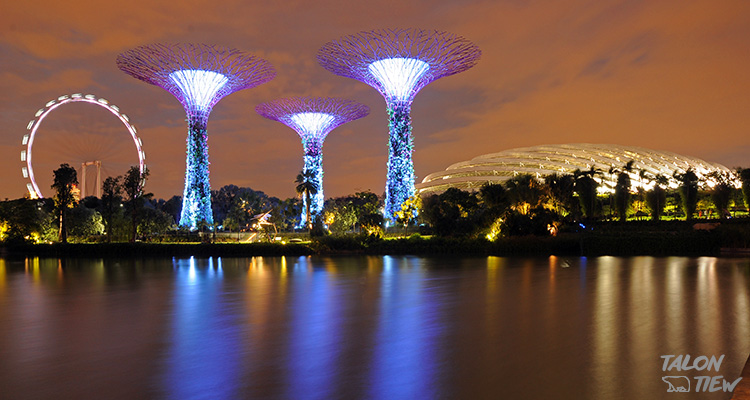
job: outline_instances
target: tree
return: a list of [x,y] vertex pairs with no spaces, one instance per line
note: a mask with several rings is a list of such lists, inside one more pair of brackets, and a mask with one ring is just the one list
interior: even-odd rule
[[384,233],[383,228],[383,224],[385,220],[382,214],[378,213],[370,213],[363,216],[359,218],[359,222],[361,229],[364,229],[367,234],[382,237]]
[[102,217],[95,209],[86,207],[82,200],[78,205],[68,210],[67,220],[68,218],[67,226],[68,232],[71,237],[77,237],[79,240],[102,234],[104,230],[104,226],[102,222]]
[[106,233],[107,241],[111,242],[114,229],[114,221],[121,211],[122,193],[122,187],[121,182],[122,176],[118,176],[116,177],[109,177],[104,180],[102,187],[101,208],[101,212],[104,223]]
[[682,208],[687,220],[691,220],[696,209],[698,201],[698,184],[699,180],[697,176],[690,167],[685,173],[674,172],[673,177],[679,181],[680,183],[679,191],[681,199]]
[[261,191],[256,191],[250,188],[244,187],[238,187],[234,185],[226,185],[219,190],[212,192],[212,203],[215,221],[220,221],[225,228],[239,231],[248,226],[255,215],[275,209],[279,202],[277,198],[268,196]]
[[222,224],[226,226],[225,220],[229,215],[235,205],[235,201],[241,191],[238,186],[231,184],[222,187],[218,190],[212,190],[211,195],[211,204],[214,221],[222,221]]
[[558,214],[564,216],[568,214],[576,214],[578,209],[575,197],[575,176],[568,174],[550,174],[545,177],[545,184],[548,191],[548,195],[553,207]]
[[146,202],[146,206],[142,207],[139,211],[138,226],[138,230],[139,234],[149,236],[157,234],[163,234],[169,230],[174,223],[172,217],[168,214],[155,208],[150,202]]
[[419,209],[422,208],[422,202],[421,198],[418,194],[414,194],[405,200],[401,205],[401,209],[395,212],[394,216],[397,222],[402,224],[404,227],[404,236],[406,236],[408,231],[408,225],[417,215]]
[[439,195],[432,195],[423,199],[422,216],[433,228],[436,234],[440,236],[467,236],[472,235],[481,230],[482,225],[478,223],[480,216],[479,200],[476,195],[456,188],[450,188]]
[[381,211],[382,207],[381,199],[375,194],[369,191],[365,191],[363,192],[357,192],[352,198],[355,216],[361,232],[363,228],[369,232],[380,232],[382,229],[382,223],[385,221]]
[[45,200],[40,198],[36,200],[27,198],[0,202],[0,241],[15,243],[20,243],[37,242],[47,238],[50,216],[44,206]]
[[76,201],[73,193],[73,189],[78,183],[76,170],[68,164],[64,162],[58,169],[54,170],[54,180],[51,186],[56,192],[54,199],[56,216],[60,222],[60,236],[63,243],[67,243],[67,210],[75,205]]
[[610,173],[617,173],[617,182],[615,186],[615,191],[614,195],[615,199],[615,204],[620,221],[626,221],[627,217],[627,212],[630,205],[630,201],[631,193],[630,194],[631,184],[630,173],[633,168],[633,159],[624,166],[622,170],[612,169],[611,168]]
[[725,218],[729,213],[729,205],[732,196],[733,188],[728,177],[715,171],[709,174],[708,178],[715,182],[710,194],[712,202],[719,213],[720,218]]
[[652,220],[657,221],[661,218],[667,203],[667,195],[665,187],[668,185],[668,178],[658,173],[656,176],[651,179],[654,184],[653,188],[646,192],[645,196],[647,205],[651,212],[651,216]]
[[129,210],[131,215],[132,227],[132,235],[130,241],[134,243],[137,237],[138,219],[138,210],[143,207],[143,201],[144,197],[152,196],[150,194],[144,195],[142,190],[149,173],[147,168],[142,174],[137,166],[132,166],[126,173],[123,179],[123,190],[127,197]]
[[743,197],[744,202],[747,209],[750,210],[750,168],[741,169],[743,168],[737,168],[737,174],[741,182],[741,189]]
[[542,186],[531,174],[520,174],[505,182],[506,194],[511,206],[522,214],[527,214],[531,208],[535,208],[542,203],[544,196],[544,191]]
[[509,204],[508,196],[505,187],[500,184],[494,184],[486,183],[479,189],[479,196],[486,211],[490,219],[494,220],[504,213],[507,209]]
[[[481,186],[479,192],[479,199],[481,200],[482,216],[481,221],[482,231],[487,230],[492,232],[494,227],[499,227],[503,216],[508,210],[509,202],[505,187],[501,184],[492,184],[488,182]],[[493,240],[497,235],[490,234]]]
[[272,223],[281,231],[290,231],[298,224],[301,210],[300,200],[296,198],[290,198],[278,201],[274,207],[268,222]]
[[296,191],[300,196],[304,196],[305,200],[306,214],[306,224],[308,231],[312,232],[312,219],[310,213],[311,196],[317,194],[319,189],[318,186],[315,173],[311,170],[307,171],[302,170],[297,176],[295,180],[296,185]]
[[589,171],[574,170],[575,184],[575,191],[579,198],[580,205],[585,216],[590,219],[595,217],[596,211],[596,202],[598,183],[593,176],[599,172],[592,167]]
[[160,199],[157,204],[157,208],[161,211],[166,213],[172,217],[174,223],[178,222],[181,214],[182,202],[182,196],[176,195],[165,201]]
[[339,197],[326,200],[323,212],[323,219],[328,228],[333,234],[340,235],[345,233],[351,229],[353,229],[357,222],[357,217],[355,201],[356,197],[352,196],[347,196],[343,197]]

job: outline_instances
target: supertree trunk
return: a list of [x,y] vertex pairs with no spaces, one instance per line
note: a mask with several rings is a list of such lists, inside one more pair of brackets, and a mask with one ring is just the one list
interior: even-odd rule
[[393,214],[400,209],[402,203],[414,194],[414,173],[412,157],[413,147],[413,142],[410,111],[410,104],[394,102],[388,104],[387,110],[389,117],[389,153],[386,190],[385,213],[386,218],[394,219]]
[[180,221],[180,225],[195,229],[197,224],[202,221],[208,224],[213,224],[213,219],[211,205],[211,196],[209,180],[209,168],[207,134],[206,130],[209,112],[194,112],[188,114],[188,129],[185,186]]
[[349,100],[334,98],[310,97],[290,97],[267,102],[257,106],[256,111],[264,117],[281,122],[296,131],[302,140],[304,163],[303,172],[306,182],[315,186],[317,192],[308,199],[303,197],[303,209],[298,227],[304,226],[308,215],[314,218],[320,216],[324,205],[323,182],[322,149],[323,143],[328,133],[340,125],[363,117],[369,114],[369,107]]
[[[310,137],[303,140],[304,156],[304,163],[303,172],[312,174],[312,181],[317,190],[316,194],[310,194],[309,199],[309,211],[310,217],[313,222],[322,212],[324,203],[323,184],[322,146],[322,139]],[[303,200],[305,204],[301,221],[306,221],[308,210],[308,199],[306,196]]]

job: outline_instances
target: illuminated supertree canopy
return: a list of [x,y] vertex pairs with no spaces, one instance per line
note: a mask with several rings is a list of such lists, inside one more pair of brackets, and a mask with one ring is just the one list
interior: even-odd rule
[[184,191],[180,225],[194,230],[201,221],[209,224],[213,223],[210,194],[207,134],[207,123],[212,107],[225,96],[238,90],[251,88],[269,81],[275,77],[275,70],[271,64],[262,59],[235,49],[201,44],[153,44],[139,47],[120,54],[117,58],[117,65],[123,71],[136,78],[167,90],[181,102],[187,114],[188,128],[185,187]]
[[329,42],[320,49],[317,58],[322,66],[335,74],[359,80],[378,90],[385,97],[389,119],[389,153],[386,192],[385,217],[391,218],[405,200],[414,194],[413,145],[410,111],[411,104],[416,94],[429,83],[439,78],[465,71],[476,64],[481,54],[480,49],[465,38],[444,32],[413,29],[388,29],[360,33],[344,37],[337,41]]
[[[310,213],[312,219],[318,216],[323,208],[324,199],[322,181],[323,177],[322,158],[322,150],[323,142],[330,131],[343,124],[369,115],[369,107],[353,101],[336,98],[304,97],[293,97],[280,99],[261,104],[256,107],[256,112],[265,117],[283,123],[297,132],[302,140],[304,155],[304,172],[312,171],[318,189],[318,193],[311,198]],[[306,199],[303,198],[304,205],[300,225],[303,225],[306,218]]]

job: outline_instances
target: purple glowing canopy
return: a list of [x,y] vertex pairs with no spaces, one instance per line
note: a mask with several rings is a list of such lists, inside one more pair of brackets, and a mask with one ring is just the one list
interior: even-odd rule
[[280,122],[295,130],[303,139],[308,136],[313,136],[317,139],[324,139],[329,132],[343,124],[367,116],[369,112],[369,107],[351,100],[325,97],[291,97],[270,101],[257,106],[256,111],[266,118]]
[[283,123],[296,131],[302,140],[304,165],[303,172],[311,174],[311,179],[317,188],[317,193],[311,196],[309,205],[307,198],[303,198],[304,209],[302,213],[298,227],[302,227],[307,218],[308,212],[312,221],[322,213],[324,205],[322,150],[323,142],[329,132],[343,124],[367,116],[370,108],[354,101],[337,98],[305,97],[293,97],[279,99],[261,104],[256,107],[256,111],[261,115],[269,119]]
[[346,36],[337,41],[332,41],[323,46],[318,53],[317,59],[322,66],[334,74],[359,80],[375,88],[388,100],[409,103],[420,89],[436,79],[465,71],[476,64],[481,54],[481,50],[471,42],[460,36],[445,32],[414,29],[382,29]]
[[213,220],[211,201],[207,137],[207,125],[210,113],[214,105],[225,96],[236,91],[253,87],[271,80],[275,75],[275,70],[267,61],[234,49],[200,44],[171,45],[167,44],[153,44],[135,48],[119,55],[116,61],[119,68],[126,73],[136,78],[167,90],[181,102],[187,114],[188,129],[185,186],[180,220],[179,224],[194,230],[202,223],[212,224]]
[[188,111],[209,111],[220,100],[227,95],[239,90],[251,88],[267,82],[275,77],[275,71],[272,65],[267,61],[236,49],[202,44],[151,44],[138,47],[120,54],[116,61],[119,68],[126,73],[145,82],[164,88],[176,97]]

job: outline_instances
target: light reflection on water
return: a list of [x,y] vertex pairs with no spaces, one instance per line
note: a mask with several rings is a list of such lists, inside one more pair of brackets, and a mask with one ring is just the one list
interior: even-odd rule
[[[553,398],[588,399],[669,397],[661,377],[661,354],[726,355],[720,373],[733,380],[737,377],[750,350],[750,261],[709,258],[498,258],[373,257],[300,257],[118,260],[52,259],[0,260],[0,389],[11,398],[378,398]],[[726,399],[727,393],[700,394],[703,399]]]

